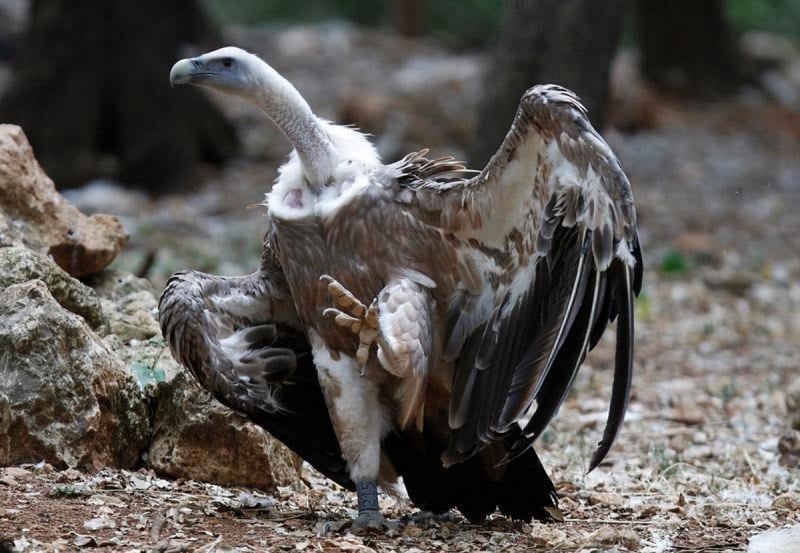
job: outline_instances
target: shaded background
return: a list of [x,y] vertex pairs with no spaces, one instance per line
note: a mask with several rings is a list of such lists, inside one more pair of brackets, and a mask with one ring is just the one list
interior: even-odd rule
[[[419,83],[442,96],[472,94],[479,108],[460,109],[460,96],[446,101],[468,127],[459,137],[433,137],[405,133],[398,142],[382,146],[382,153],[390,159],[418,146],[456,148],[476,166],[484,164],[505,133],[521,93],[533,83],[555,82],[576,90],[589,109],[596,127],[605,128],[610,110],[609,81],[612,62],[621,50],[638,56],[631,64],[650,86],[695,100],[728,98],[748,87],[774,96],[779,85],[763,80],[764,72],[780,61],[776,37],[796,37],[800,26],[800,6],[789,0],[566,0],[470,0],[462,2],[442,0],[348,1],[326,2],[177,0],[166,4],[153,0],[88,0],[72,6],[51,0],[6,0],[0,4],[0,56],[7,65],[0,104],[0,120],[23,125],[44,167],[62,188],[80,186],[100,176],[154,193],[196,185],[200,163],[217,164],[252,153],[233,120],[226,118],[198,90],[168,89],[163,72],[181,54],[214,48],[245,32],[255,39],[251,47],[276,64],[303,65],[316,79],[305,94],[323,91],[328,103],[316,107],[324,112],[333,101],[336,121],[358,124],[380,137],[389,132],[394,110],[376,117],[363,97],[383,88],[379,74],[349,80],[347,97],[341,102],[341,86],[329,91],[330,81],[316,69],[357,65],[371,55],[368,44],[351,44],[352,49],[335,51],[345,43],[316,44],[320,52],[310,51],[320,39],[293,43],[290,37],[275,41],[273,35],[293,24],[326,21],[328,30],[336,27],[345,42],[360,35],[392,40],[407,39],[416,47],[426,43],[469,58],[470,68],[447,63],[438,71],[469,80],[468,71],[480,73],[472,91],[455,91]],[[741,48],[740,39],[751,40],[752,30],[771,32],[774,43]],[[621,114],[610,123],[632,132],[648,121],[625,120]],[[327,57],[324,67],[314,68],[315,58]],[[621,94],[633,84],[619,81]]]

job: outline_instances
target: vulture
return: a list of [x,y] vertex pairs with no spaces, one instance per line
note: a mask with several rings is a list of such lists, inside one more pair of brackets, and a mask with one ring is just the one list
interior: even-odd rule
[[634,333],[633,302],[642,285],[642,260],[630,183],[614,153],[592,126],[576,94],[557,85],[537,85],[525,93],[507,136],[482,172],[472,171],[450,157],[430,159],[426,149],[385,165],[364,133],[317,118],[299,92],[259,56],[228,46],[194,58],[180,60],[171,68],[170,83],[199,85],[241,97],[259,107],[285,135],[294,149],[265,199],[268,222],[260,270],[248,276],[227,278],[186,271],[172,276],[160,300],[160,324],[173,355],[224,404],[256,421],[332,480],[357,493],[358,514],[352,523],[355,529],[390,527],[379,508],[377,486],[390,490],[401,480],[412,502],[422,510],[440,514],[454,507],[475,522],[496,511],[521,520],[561,518],[555,488],[532,447],[563,403],[583,361],[610,322],[616,321],[614,375],[606,425],[588,466],[591,471],[605,458],[621,427],[631,390]]

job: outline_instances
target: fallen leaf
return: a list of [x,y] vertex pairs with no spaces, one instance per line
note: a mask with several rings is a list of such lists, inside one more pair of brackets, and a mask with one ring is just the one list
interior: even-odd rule
[[78,534],[73,541],[73,544],[78,547],[96,547],[97,543],[94,537],[86,535],[82,535]]
[[603,492],[596,492],[589,495],[588,502],[591,505],[597,505],[618,506],[624,504],[624,498],[619,494]]
[[790,493],[785,493],[778,496],[773,500],[772,507],[778,509],[783,509],[792,511],[796,511],[800,510],[800,494],[788,492]]
[[96,518],[93,518],[86,521],[83,526],[88,530],[95,531],[102,529],[109,528],[116,528],[116,523],[112,519],[105,517],[100,517]]

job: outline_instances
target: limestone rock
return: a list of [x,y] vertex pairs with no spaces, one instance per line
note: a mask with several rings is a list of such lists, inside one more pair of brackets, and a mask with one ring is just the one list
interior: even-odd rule
[[137,463],[147,443],[148,423],[145,402],[134,381],[103,341],[89,327],[83,318],[62,308],[41,280],[31,280],[25,283],[12,285],[0,292],[0,421],[0,465],[16,464],[44,460],[58,467],[96,468],[101,466],[132,467]]
[[793,468],[800,467],[800,431],[792,429],[786,429],[783,434],[779,439],[778,444],[778,450],[780,454],[779,460],[782,465]]
[[785,401],[789,426],[794,429],[800,431],[800,377],[790,384],[785,394]]
[[0,290],[16,283],[20,284],[35,279],[44,282],[53,298],[64,308],[82,317],[94,328],[101,326],[105,321],[100,300],[93,290],[65,272],[50,258],[38,252],[20,247],[0,248]]
[[152,421],[153,435],[148,454],[148,464],[161,475],[206,481],[224,485],[237,485],[267,489],[290,484],[299,478],[293,454],[275,438],[218,403],[195,383],[190,375],[182,369],[172,381],[159,384],[157,392],[157,405]]
[[51,255],[57,264],[73,276],[80,277],[98,273],[112,261],[127,241],[128,237],[117,218],[107,214],[84,215],[56,191],[53,182],[44,172],[36,160],[32,149],[21,128],[13,125],[0,125],[0,246],[24,246]]
[[106,270],[86,281],[101,298],[103,311],[109,323],[109,330],[123,342],[128,342],[132,340],[146,340],[156,336],[161,336],[160,327],[154,316],[154,311],[157,307],[157,301],[153,287],[146,279],[139,278],[129,273],[113,270]]

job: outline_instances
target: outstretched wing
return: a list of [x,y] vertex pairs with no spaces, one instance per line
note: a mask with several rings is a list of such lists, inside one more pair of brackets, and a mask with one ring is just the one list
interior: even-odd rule
[[[462,310],[468,304],[473,313],[487,314],[475,318],[465,339],[463,331],[451,335],[463,342],[446,344],[447,351],[460,350],[450,407],[450,425],[456,430],[444,458],[453,464],[470,456],[523,420],[535,401],[537,406],[512,454],[523,451],[540,435],[562,403],[587,352],[596,344],[608,323],[618,317],[614,383],[606,429],[590,463],[590,470],[601,462],[616,437],[629,401],[633,350],[633,299],[641,287],[642,265],[630,184],[613,152],[590,124],[586,111],[572,92],[554,85],[537,86],[525,93],[509,134],[486,168],[473,179],[435,179],[408,184],[426,221],[454,234],[495,264],[486,269],[495,292],[463,301],[463,293],[450,309]],[[460,325],[469,314],[449,313],[450,326]]]
[[270,245],[266,243],[261,270],[248,276],[224,278],[192,271],[179,272],[171,277],[159,301],[159,318],[163,334],[175,359],[191,371],[198,382],[226,406],[244,415],[276,437],[328,477],[347,488],[353,487],[332,426],[313,363],[310,346],[303,332],[298,327],[297,316],[281,270],[271,253]]

